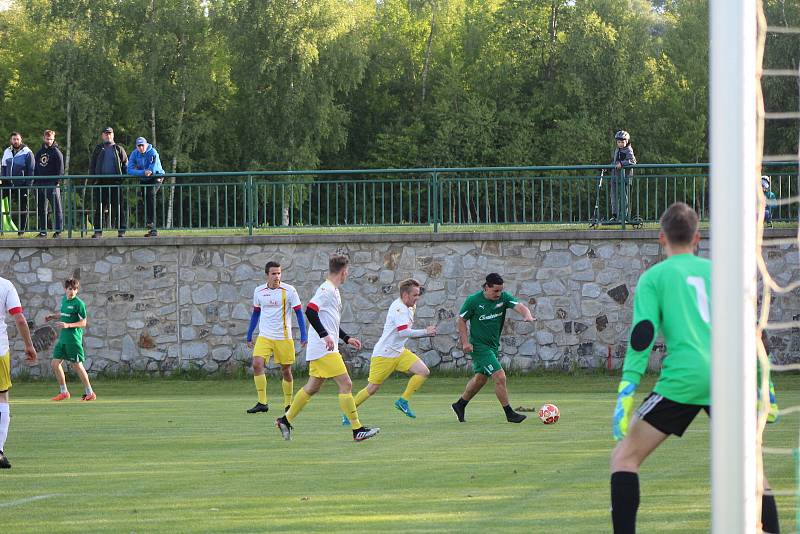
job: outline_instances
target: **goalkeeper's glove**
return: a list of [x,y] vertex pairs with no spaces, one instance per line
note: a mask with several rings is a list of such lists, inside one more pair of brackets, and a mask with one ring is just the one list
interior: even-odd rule
[[[779,412],[779,408],[776,399],[774,385],[770,379],[769,384],[769,404],[770,402],[769,410],[767,418],[767,423],[774,423],[778,421],[780,417]],[[760,410],[761,403],[760,399],[760,393],[758,405]]]
[[619,383],[617,401],[612,420],[612,430],[614,439],[618,441],[624,438],[627,433],[634,402],[633,396],[637,386],[629,381],[624,380]]
[[767,421],[769,423],[774,423],[778,421],[780,417],[779,412],[779,408],[776,399],[774,386],[770,380],[769,389],[769,395],[770,407],[768,416]]

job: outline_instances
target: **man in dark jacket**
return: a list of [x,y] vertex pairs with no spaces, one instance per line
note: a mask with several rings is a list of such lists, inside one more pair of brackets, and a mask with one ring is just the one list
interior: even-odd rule
[[54,219],[54,230],[53,237],[56,238],[60,236],[63,226],[63,215],[60,191],[60,178],[64,173],[64,160],[58,145],[55,141],[55,132],[51,130],[45,130],[43,136],[43,142],[42,146],[35,156],[35,169],[34,173],[37,178],[34,183],[36,187],[37,207],[38,222],[40,231],[38,237],[43,238],[47,237],[47,220],[48,204],[52,206]]
[[[17,132],[12,132],[10,139],[10,146],[4,151],[0,165],[0,174],[3,178],[2,203],[7,203],[6,198],[16,199],[19,207],[19,214],[16,226],[19,236],[23,236],[27,223],[28,191],[33,179],[34,169],[34,160],[32,151],[22,142],[22,136]],[[10,213],[10,201],[8,201],[8,207],[3,207],[7,217]]]
[[102,237],[103,224],[105,220],[104,213],[109,212],[109,226],[113,227],[116,221],[119,237],[124,237],[127,225],[127,202],[126,191],[123,186],[123,180],[128,164],[128,157],[123,147],[114,142],[114,130],[110,127],[105,127],[102,132],[103,142],[95,147],[91,157],[89,175],[106,175],[96,180],[96,185],[103,187],[93,188],[95,210],[93,221],[94,229],[93,238]]

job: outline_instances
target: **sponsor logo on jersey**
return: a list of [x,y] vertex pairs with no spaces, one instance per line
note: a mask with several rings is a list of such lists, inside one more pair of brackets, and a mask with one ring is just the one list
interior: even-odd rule
[[501,313],[493,313],[495,314],[484,315],[480,315],[478,318],[479,321],[489,320],[494,319],[499,317],[503,314]]

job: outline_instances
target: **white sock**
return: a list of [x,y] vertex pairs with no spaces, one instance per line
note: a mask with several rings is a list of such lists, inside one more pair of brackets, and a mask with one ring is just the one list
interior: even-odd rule
[[91,395],[93,391],[91,387],[86,387],[84,391],[85,391],[85,395]]
[[4,445],[7,438],[10,421],[10,408],[9,404],[5,403],[0,403],[0,452],[4,451]]
[[60,389],[60,393],[65,394],[69,391],[68,390],[66,384],[61,384],[59,385]]

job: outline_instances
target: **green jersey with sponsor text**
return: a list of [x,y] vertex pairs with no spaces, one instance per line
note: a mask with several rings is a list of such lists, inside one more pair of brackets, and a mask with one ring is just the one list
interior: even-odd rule
[[[61,303],[61,316],[60,320],[65,323],[75,323],[87,317],[85,303],[77,296],[72,299],[68,299],[64,296]],[[58,342],[74,346],[82,347],[83,328],[74,327],[72,328],[63,328],[60,333]]]
[[678,254],[670,257],[647,270],[640,278],[634,293],[633,327],[645,320],[653,324],[653,335],[645,349],[636,351],[629,343],[623,367],[623,380],[638,384],[647,367],[655,336],[661,330],[667,349],[667,355],[663,362],[660,377],[653,391],[675,402],[698,405],[710,405],[711,331],[710,318],[711,264],[709,260],[689,254]]
[[467,297],[460,311],[460,316],[470,324],[469,342],[475,346],[482,347],[488,347],[498,351],[500,344],[500,338],[507,309],[512,308],[520,302],[508,292],[503,291],[498,300],[490,300],[485,297],[483,291],[479,291]]

